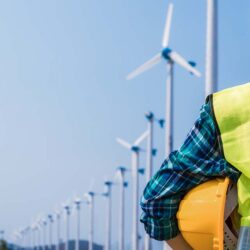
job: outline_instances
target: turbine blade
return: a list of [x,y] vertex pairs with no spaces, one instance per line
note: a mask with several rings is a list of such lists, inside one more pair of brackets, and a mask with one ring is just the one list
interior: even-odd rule
[[173,5],[174,4],[170,3],[168,8],[167,13],[166,19],[164,32],[163,37],[162,44],[163,48],[164,48],[168,47],[170,34],[170,30],[172,17],[173,9]]
[[132,147],[132,145],[131,145],[127,142],[124,140],[120,138],[116,138],[116,141],[121,145],[128,149],[131,149]]
[[178,64],[184,68],[191,73],[198,77],[202,76],[200,75],[202,74],[191,65],[190,64],[187,60],[182,57],[181,55],[174,51],[172,51],[169,55],[172,61],[176,62]]
[[143,73],[143,72],[148,70],[154,66],[161,61],[161,53],[159,53],[152,58],[142,65],[138,67],[138,68],[128,75],[126,79],[129,80],[130,80],[140,74]]
[[138,146],[147,136],[148,138],[149,132],[147,129],[134,143],[135,146]]

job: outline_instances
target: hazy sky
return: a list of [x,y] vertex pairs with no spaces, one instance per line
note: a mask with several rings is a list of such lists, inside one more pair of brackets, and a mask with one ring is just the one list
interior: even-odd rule
[[[35,0],[0,1],[0,154],[1,177],[0,186],[0,228],[6,229],[7,236],[20,227],[29,225],[40,214],[47,214],[76,193],[82,196],[91,186],[98,192],[102,191],[104,176],[113,178],[116,167],[120,165],[130,166],[130,154],[116,143],[115,137],[120,136],[132,142],[146,129],[145,111],[152,110],[159,118],[165,115],[165,81],[166,75],[164,63],[132,81],[125,81],[125,75],[160,51],[166,12],[169,1],[121,0]],[[198,114],[200,106],[204,101],[204,81],[206,0],[173,0],[174,6],[173,20],[171,30],[170,46],[185,57],[196,61],[204,77],[197,79],[176,65],[175,71],[174,122],[174,145],[177,149],[183,141]],[[219,1],[219,89],[246,82],[249,78],[250,2],[241,0]],[[97,197],[96,208],[96,222],[95,241],[103,244],[105,215],[104,210],[104,198]],[[156,126],[155,144],[159,151],[155,161],[155,169],[158,169],[163,159],[164,132]],[[129,244],[131,227],[131,188],[126,189],[127,204],[126,243]],[[84,204],[82,214],[82,237],[87,239],[87,208]],[[114,215],[112,242],[117,242],[117,216]],[[117,186],[114,186],[113,214],[117,215]],[[130,182],[130,172],[126,178]]]

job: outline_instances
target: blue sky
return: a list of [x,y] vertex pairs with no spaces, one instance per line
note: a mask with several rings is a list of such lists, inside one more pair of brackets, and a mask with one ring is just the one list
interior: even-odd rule
[[[165,115],[165,81],[166,75],[164,63],[131,81],[126,81],[124,76],[160,50],[166,11],[169,1],[155,1],[109,0],[103,1],[60,0],[14,1],[0,1],[0,130],[0,161],[1,171],[0,194],[1,199],[0,214],[0,227],[6,230],[7,235],[19,227],[28,225],[38,214],[51,212],[58,205],[76,193],[82,196],[93,183],[96,191],[103,190],[103,176],[114,176],[115,168],[120,165],[130,166],[130,155],[114,141],[117,135],[133,142],[146,128],[145,111],[152,110],[159,118]],[[206,1],[191,0],[187,1],[173,0],[174,10],[171,31],[170,46],[185,57],[196,61],[204,77],[197,79],[178,66],[175,67],[174,126],[174,148],[180,146],[198,114],[200,107],[204,101],[204,81]],[[248,81],[249,75],[250,3],[246,1],[219,1],[219,90],[224,88]],[[163,160],[164,132],[156,127],[155,145],[160,150],[155,160],[155,171]],[[103,211],[104,202],[101,197],[97,197],[96,220],[97,225],[103,225],[105,215]],[[104,227],[98,226],[95,236],[97,242],[102,243]],[[129,243],[131,223],[128,218],[126,226],[126,242]],[[117,191],[114,189],[114,216],[117,209]],[[87,218],[87,208],[83,207],[82,219]],[[83,226],[82,237],[87,238],[87,228]],[[113,243],[117,240],[117,230],[113,230]],[[128,188],[126,195],[129,202],[132,190]],[[128,217],[132,209],[128,203],[126,209]],[[130,182],[130,173],[126,177]],[[114,219],[113,228],[117,225]],[[141,165],[145,164],[143,157]]]

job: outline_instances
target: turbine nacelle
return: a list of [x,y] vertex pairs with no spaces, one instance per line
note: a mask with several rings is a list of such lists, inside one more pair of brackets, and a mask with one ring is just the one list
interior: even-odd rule
[[54,222],[53,217],[50,213],[48,216],[49,221],[52,223]]
[[141,150],[139,146],[132,146],[131,148],[131,152],[132,151],[136,153],[140,152]]
[[153,113],[149,111],[149,112],[146,113],[145,116],[147,119],[147,120],[152,121],[154,118],[154,114]]
[[75,199],[74,204],[75,202],[76,207],[79,208],[81,203],[81,200],[79,199]]
[[188,61],[188,62],[192,67],[196,67],[197,63],[196,65],[196,62],[192,61]]
[[171,61],[171,59],[170,55],[172,51],[171,49],[167,47],[168,48],[165,48],[163,49],[161,54],[163,58],[169,61]]
[[107,186],[111,186],[113,183],[110,181],[106,181],[103,183]]
[[118,168],[117,166],[117,170],[123,173],[127,170],[127,168],[123,166],[119,166]]
[[64,208],[68,216],[70,213],[70,206],[69,205],[65,205]]
[[138,171],[139,174],[144,175],[145,173],[145,168],[139,168]]
[[87,194],[91,197],[92,197],[96,194],[92,191],[89,191]]

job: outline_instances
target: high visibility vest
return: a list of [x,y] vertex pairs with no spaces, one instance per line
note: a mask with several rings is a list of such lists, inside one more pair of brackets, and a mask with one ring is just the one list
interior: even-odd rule
[[219,136],[219,143],[221,152],[225,159],[232,165],[242,173],[237,183],[238,191],[238,196],[239,212],[242,217],[241,220],[241,226],[246,226],[250,227],[250,83],[245,84],[230,88],[224,90],[213,94],[209,96],[214,118]]
[[[177,215],[179,228],[183,236],[193,249],[198,250],[208,250],[212,249],[221,250],[227,245],[226,249],[235,249],[237,241],[236,235],[231,232],[224,219],[228,218],[228,213],[233,210],[226,207],[236,208],[237,203],[236,199],[238,195],[238,211],[241,216],[240,226],[245,229],[250,227],[250,83],[220,91],[213,94],[208,97],[211,107],[213,118],[216,126],[221,153],[228,162],[242,173],[237,183],[237,191],[232,192],[228,190],[229,179],[214,179],[200,185],[188,192],[181,202]],[[239,222],[239,216],[231,222]],[[230,218],[234,217],[235,213],[232,213]],[[246,238],[247,242],[250,239]]]

